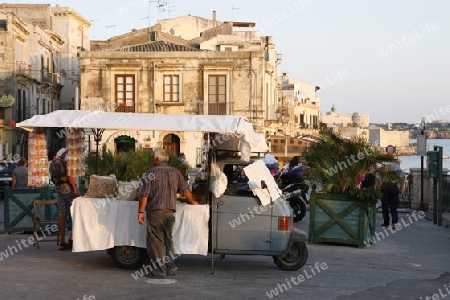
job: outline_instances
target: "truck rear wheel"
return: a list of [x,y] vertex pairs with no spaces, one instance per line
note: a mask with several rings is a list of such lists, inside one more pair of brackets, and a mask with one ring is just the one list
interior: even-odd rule
[[276,265],[281,269],[285,271],[296,271],[305,265],[308,257],[308,250],[306,245],[304,241],[300,242],[294,242],[291,246],[288,251],[283,257],[279,256],[273,256],[273,259]]
[[147,257],[146,249],[132,246],[116,246],[112,248],[110,254],[113,261],[117,267],[124,269],[136,269],[140,268]]

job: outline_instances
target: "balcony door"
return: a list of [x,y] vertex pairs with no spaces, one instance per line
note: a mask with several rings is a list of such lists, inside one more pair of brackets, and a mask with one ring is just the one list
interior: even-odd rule
[[117,107],[116,108],[116,112],[135,112],[135,74],[116,74],[115,77],[115,91],[116,91],[115,95]]
[[226,100],[227,96],[226,91],[227,90],[226,83],[226,75],[208,75],[208,115],[226,115]]

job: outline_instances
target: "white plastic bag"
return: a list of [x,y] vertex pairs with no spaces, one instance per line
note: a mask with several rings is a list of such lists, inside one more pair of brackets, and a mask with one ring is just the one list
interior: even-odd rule
[[212,164],[211,167],[211,177],[210,190],[214,195],[217,198],[221,196],[225,191],[227,187],[228,182],[227,177],[220,169],[216,164]]
[[378,198],[376,205],[376,207],[377,209],[382,206],[381,200],[379,199]]
[[250,160],[251,156],[251,148],[249,143],[244,141],[240,141],[240,142],[241,160],[248,161]]

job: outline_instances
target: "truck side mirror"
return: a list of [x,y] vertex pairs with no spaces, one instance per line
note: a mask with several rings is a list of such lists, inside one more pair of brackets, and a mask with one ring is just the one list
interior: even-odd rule
[[269,190],[267,185],[265,181],[263,180],[261,180],[261,188],[263,189],[267,189],[270,199],[271,204],[273,201],[271,194],[270,195],[270,190]]
[[261,180],[261,188],[263,189],[267,189],[267,185],[265,181],[263,180]]

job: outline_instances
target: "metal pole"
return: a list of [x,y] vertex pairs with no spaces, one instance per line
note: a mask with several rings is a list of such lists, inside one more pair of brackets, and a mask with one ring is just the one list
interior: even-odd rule
[[98,174],[98,151],[99,143],[96,139],[96,169],[95,174]]
[[438,177],[437,184],[438,182],[437,193],[437,220],[438,226],[442,226],[442,212],[443,208],[442,189],[442,161],[443,147],[439,146],[434,146],[436,152],[436,150],[439,152],[438,157]]
[[437,224],[437,188],[438,180],[435,178],[433,178],[433,224]]
[[[210,193],[208,188],[206,188],[205,193],[206,200],[206,204],[212,205],[211,206],[211,236],[211,275],[214,275],[214,252],[216,245],[216,228],[217,226],[215,216],[214,205],[216,205],[216,210],[218,214],[218,204],[213,194],[211,192],[211,198],[209,197]],[[210,132],[208,135],[208,141],[209,147],[207,161],[207,166],[208,174],[206,182],[206,187],[209,187],[211,174],[211,168],[212,156],[216,154],[213,150],[213,136]]]
[[96,142],[96,163],[95,174],[99,175],[98,174],[98,161],[99,155],[98,150],[100,141],[102,140],[102,136],[105,129],[92,129],[94,137],[94,141]]
[[419,210],[425,210],[424,203],[424,158],[425,157],[421,156],[421,192],[420,197],[421,201]]

